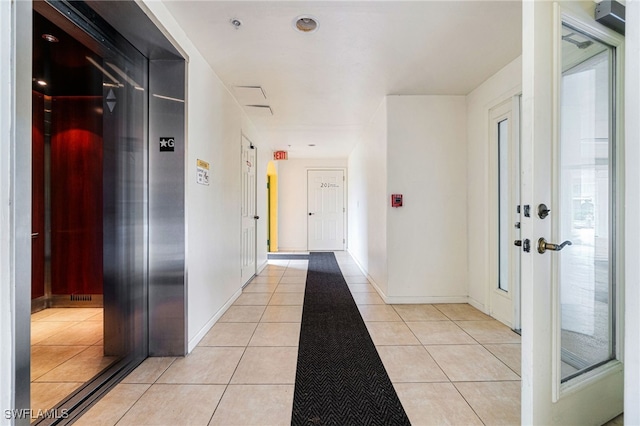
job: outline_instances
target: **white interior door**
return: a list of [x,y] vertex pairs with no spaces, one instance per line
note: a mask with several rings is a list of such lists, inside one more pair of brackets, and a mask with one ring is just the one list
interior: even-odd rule
[[344,170],[308,170],[308,250],[344,250],[345,242],[344,232],[345,210],[344,206],[345,188]]
[[523,3],[522,190],[523,215],[522,224],[523,251],[521,258],[522,278],[522,424],[602,424],[623,411],[623,371],[621,361],[622,314],[619,299],[622,274],[618,273],[622,251],[618,236],[622,233],[619,212],[622,183],[618,168],[622,134],[620,125],[622,116],[621,89],[622,37],[593,21],[594,2],[561,2],[535,1]]
[[241,272],[243,283],[247,282],[255,275],[256,269],[256,222],[258,219],[256,207],[256,148],[251,143],[243,134],[242,139],[242,144],[241,167],[242,171],[241,216],[242,227],[241,240]]
[[490,285],[490,312],[492,316],[516,330],[520,330],[520,249],[514,242],[521,245],[520,226],[521,217],[520,196],[520,167],[519,114],[520,96],[514,96],[490,110],[489,119],[491,146],[492,169],[494,173],[493,183],[495,198],[493,204],[496,211],[492,225],[495,229],[491,233],[496,236],[496,243],[492,244],[492,262],[496,271]]

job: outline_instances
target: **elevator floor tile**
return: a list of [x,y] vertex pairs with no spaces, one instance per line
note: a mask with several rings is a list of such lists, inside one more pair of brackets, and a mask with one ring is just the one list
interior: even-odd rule
[[65,397],[114,361],[113,357],[105,357],[103,351],[103,333],[102,308],[51,308],[32,314],[31,329],[31,392],[32,410],[46,410],[52,408]]

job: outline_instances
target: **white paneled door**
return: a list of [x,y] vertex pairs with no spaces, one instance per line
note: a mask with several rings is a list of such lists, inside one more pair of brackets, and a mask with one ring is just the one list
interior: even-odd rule
[[520,330],[520,251],[517,245],[521,244],[520,227],[521,218],[520,195],[520,141],[519,114],[520,96],[514,96],[490,110],[490,135],[492,147],[492,160],[495,165],[491,168],[496,171],[493,183],[496,196],[494,203],[496,221],[491,224],[496,227],[496,249],[490,254],[496,258],[491,260],[496,269],[495,278],[491,281],[490,306],[490,314],[515,330]]
[[344,250],[345,244],[345,191],[345,185],[344,170],[308,170],[308,250]]
[[623,223],[621,216],[623,176],[620,172],[622,145],[622,72],[624,38],[594,21],[592,1],[533,1],[523,3],[522,185],[522,257],[522,424],[603,424],[623,411],[623,375],[622,352],[621,271]]
[[243,134],[242,139],[242,144],[241,167],[242,171],[241,190],[241,220],[242,224],[241,239],[241,272],[243,284],[247,282],[255,275],[256,269],[256,223],[258,219],[256,207],[256,149],[247,138]]

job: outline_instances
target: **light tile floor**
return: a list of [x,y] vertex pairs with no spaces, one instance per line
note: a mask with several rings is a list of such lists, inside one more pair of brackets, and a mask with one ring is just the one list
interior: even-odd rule
[[54,407],[57,403],[110,364],[114,359],[103,356],[103,308],[50,308],[31,314],[31,405],[33,410],[45,410]]
[[[79,424],[122,425],[128,424],[270,425],[290,425],[305,280],[308,262],[304,260],[271,260],[265,270],[245,287],[242,295],[217,322],[192,353],[184,358],[148,358],[79,420]],[[468,305],[386,305],[367,281],[347,253],[337,252],[336,257],[394,386],[413,425],[440,424],[520,424],[520,337],[501,324]]]

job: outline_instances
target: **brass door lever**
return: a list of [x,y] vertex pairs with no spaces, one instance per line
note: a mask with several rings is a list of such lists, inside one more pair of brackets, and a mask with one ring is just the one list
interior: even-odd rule
[[550,243],[546,242],[545,238],[540,238],[538,241],[538,252],[541,254],[545,253],[547,250],[554,251],[561,251],[564,247],[568,245],[572,245],[572,242],[568,240],[560,244]]

